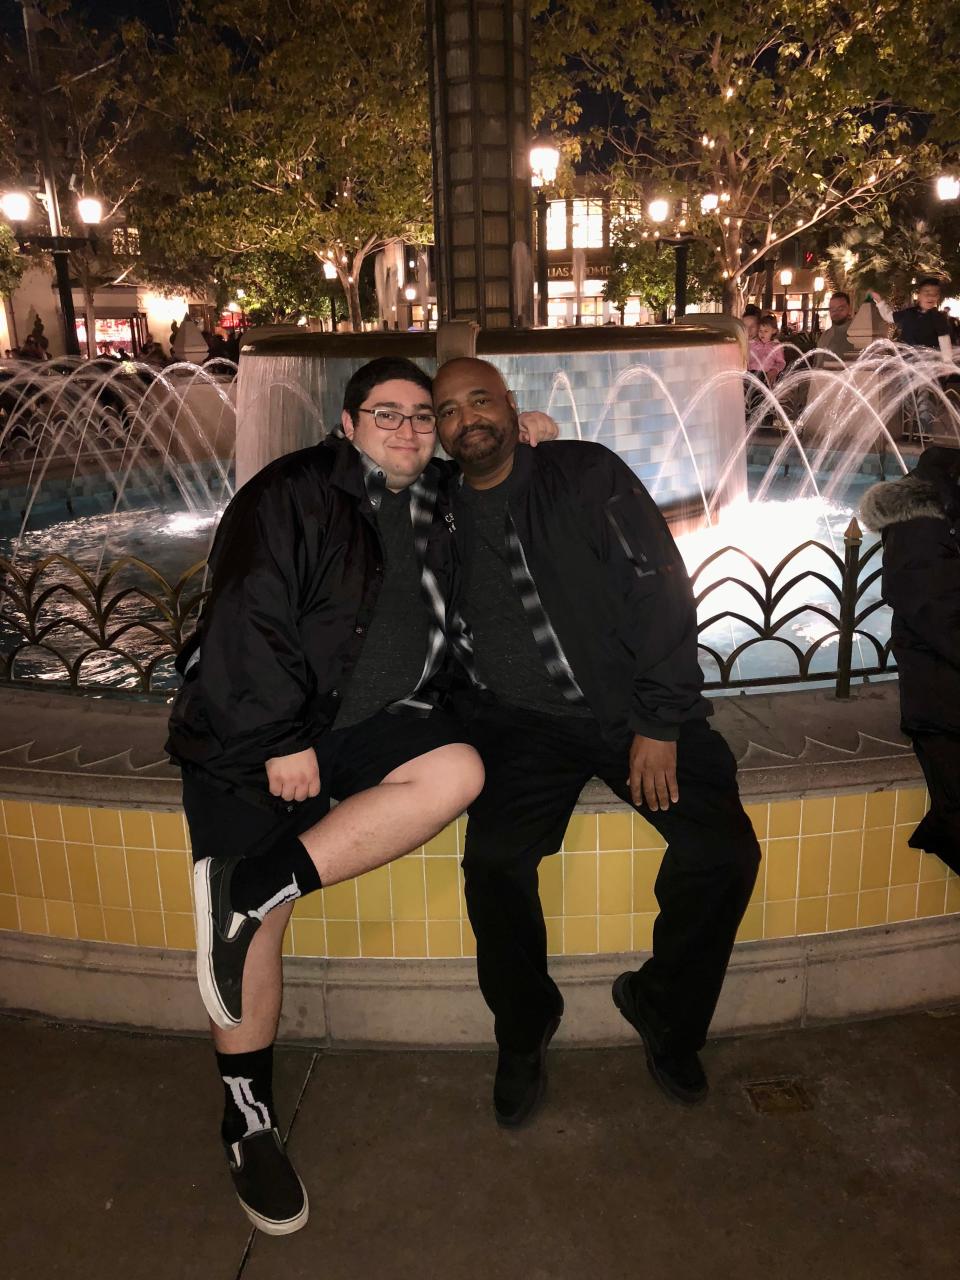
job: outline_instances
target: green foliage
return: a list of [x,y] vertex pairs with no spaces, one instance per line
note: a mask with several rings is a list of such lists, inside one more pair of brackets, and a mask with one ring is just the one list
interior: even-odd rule
[[349,301],[354,325],[360,322],[359,275],[365,257],[396,236],[422,243],[430,236],[430,178],[428,100],[421,10],[381,0],[302,0],[296,7],[262,0],[185,0],[173,48],[156,50],[147,108],[171,144],[163,166],[150,175],[138,199],[138,221],[152,246],[164,245],[167,256],[186,261],[188,246],[217,264],[255,254],[290,260],[300,256],[316,270],[324,260],[332,260]]
[[[591,0],[565,0],[564,5],[539,4],[536,57],[538,109],[560,132],[577,118],[583,101],[591,101],[590,119],[600,118],[597,100],[609,106],[609,122],[581,131],[580,143],[599,169],[610,171],[614,192],[631,199],[669,196],[676,210],[663,232],[683,227],[709,238],[726,278],[726,300],[731,306],[746,274],[759,268],[765,253],[834,219],[881,218],[891,195],[929,177],[947,157],[956,156],[960,134],[960,89],[954,70],[960,46],[960,7],[933,0],[850,0],[840,7],[829,0],[674,0],[664,4],[635,0],[599,7]],[[709,193],[726,198],[713,213],[701,214],[700,197]]]
[[324,277],[319,262],[309,257],[262,251],[247,254],[228,260],[222,281],[230,298],[238,298],[238,289],[245,293],[240,303],[248,317],[256,324],[296,322],[301,315],[329,317],[331,284]]
[[908,303],[916,280],[927,275],[942,277],[946,275],[946,266],[939,238],[924,219],[901,222],[890,228],[868,226],[851,245],[853,261],[848,274],[858,294],[873,290],[896,306]]
[[[611,221],[611,268],[603,294],[618,307],[623,308],[631,296],[638,296],[649,309],[664,317],[674,299],[675,279],[675,249],[669,244],[652,238],[639,217],[624,215]],[[712,252],[706,244],[693,242],[688,245],[687,271],[688,297],[692,300],[717,296],[721,283]]]
[[[63,0],[40,0],[35,35],[40,85],[33,86],[23,33],[15,28],[0,46],[0,58],[7,74],[0,79],[0,118],[7,122],[7,131],[0,131],[0,184],[42,190],[36,87],[41,88],[51,145],[52,174],[59,196],[63,233],[82,236],[88,232],[78,215],[77,199],[80,195],[97,196],[104,206],[94,246],[71,253],[70,270],[91,305],[95,288],[126,277],[138,261],[134,253],[115,249],[113,232],[124,225],[129,202],[141,185],[142,173],[156,160],[136,98],[144,75],[144,31],[133,23],[102,32],[93,27],[85,15]],[[44,212],[37,203],[26,230],[47,234]]]
[[25,259],[20,253],[12,232],[8,226],[0,223],[0,296],[9,296],[17,287],[25,269]]

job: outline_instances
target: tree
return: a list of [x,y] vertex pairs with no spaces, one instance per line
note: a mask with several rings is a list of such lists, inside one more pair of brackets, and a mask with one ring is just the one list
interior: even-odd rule
[[41,82],[34,86],[21,33],[4,39],[1,56],[6,73],[0,85],[0,115],[8,124],[0,136],[11,140],[3,149],[4,182],[41,189],[37,112],[44,111],[51,143],[52,177],[58,192],[64,234],[83,235],[87,230],[78,216],[77,197],[84,195],[100,198],[104,210],[94,246],[70,254],[70,271],[84,293],[89,352],[94,355],[93,300],[95,289],[130,274],[137,260],[126,237],[114,234],[124,226],[126,207],[140,185],[142,172],[156,157],[144,148],[144,122],[133,91],[143,75],[144,32],[133,22],[103,33],[64,0],[37,0],[35,37]]
[[[736,309],[744,278],[782,245],[829,222],[874,216],[894,194],[931,175],[946,156],[958,154],[960,101],[954,69],[960,45],[960,13],[933,0],[850,0],[840,7],[825,0],[676,0],[661,4],[630,0],[599,8],[590,0],[566,0],[562,6],[538,0],[538,37],[534,45],[539,110],[560,129],[580,121],[580,145],[599,167],[610,171],[612,191],[628,198],[666,197],[673,207],[662,230],[693,230],[711,240],[724,281],[725,309]],[[594,125],[601,102],[607,105],[607,121]]]
[[[669,244],[655,239],[645,227],[643,217],[628,211],[611,220],[610,244],[611,266],[603,294],[618,307],[623,308],[631,296],[639,296],[647,307],[666,320],[668,306],[674,300],[675,280],[675,251]],[[715,296],[720,284],[720,277],[710,247],[702,243],[689,243],[687,264],[688,282],[691,291],[701,296]]]
[[8,226],[0,224],[0,296],[9,297],[17,287],[25,269],[25,261],[19,250],[11,230]]
[[232,297],[240,297],[238,290],[243,290],[242,306],[245,313],[254,323],[263,324],[297,321],[301,315],[326,316],[330,314],[331,285],[318,270],[315,260],[304,256],[262,251],[229,258],[224,262],[223,283]]
[[159,175],[160,187],[141,192],[138,216],[146,238],[155,241],[174,232],[215,260],[265,254],[310,261],[319,281],[324,263],[332,263],[346,295],[352,326],[361,327],[359,277],[365,259],[388,241],[399,237],[423,244],[431,236],[429,130],[424,43],[420,37],[421,12],[382,0],[302,0],[296,7],[267,0],[185,0],[173,48],[155,50],[153,79],[145,104],[152,116],[183,135],[173,167]]
[[886,228],[868,227],[853,248],[854,261],[850,274],[858,292],[875,291],[896,306],[907,305],[916,280],[925,276],[944,277],[946,269],[940,242],[925,220],[915,219]]

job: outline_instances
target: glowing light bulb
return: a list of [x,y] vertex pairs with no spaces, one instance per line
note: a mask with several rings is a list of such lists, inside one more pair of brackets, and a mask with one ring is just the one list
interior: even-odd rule
[[6,218],[15,223],[25,222],[29,218],[30,208],[30,197],[23,192],[7,192],[0,199],[0,208]]

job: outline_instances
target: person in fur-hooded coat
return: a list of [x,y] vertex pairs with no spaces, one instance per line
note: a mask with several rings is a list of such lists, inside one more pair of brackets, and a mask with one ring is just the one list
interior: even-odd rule
[[932,807],[910,838],[909,845],[937,855],[960,874],[960,449],[935,446],[925,449],[911,475],[873,486],[864,496],[861,506],[862,523],[881,534],[884,551],[882,583],[883,597],[893,610],[891,640],[899,671],[902,729],[912,740],[928,786]]

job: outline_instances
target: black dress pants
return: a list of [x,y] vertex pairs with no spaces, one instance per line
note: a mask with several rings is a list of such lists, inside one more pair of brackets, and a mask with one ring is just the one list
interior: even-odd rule
[[909,846],[938,855],[955,873],[960,874],[960,735],[925,733],[914,735],[912,739],[915,752],[924,774],[930,796],[931,808],[910,837]]
[[[467,724],[486,767],[485,789],[470,808],[463,863],[468,914],[476,937],[479,988],[495,1017],[495,1035],[500,1046],[526,1052],[537,1046],[548,1021],[563,1010],[562,996],[548,972],[546,930],[538,889],[539,860],[558,850],[582,788],[591,777],[599,777],[628,804],[628,741],[620,751],[609,747],[593,719],[535,713],[497,704],[485,704]],[[701,1049],[718,999],[735,936],[755,882],[760,854],[752,826],[740,803],[734,758],[724,739],[703,720],[683,726],[678,746],[679,803],[657,813],[638,809],[669,843],[654,887],[660,911],[653,930],[653,954],[634,979],[658,1020],[659,1052],[682,1052]]]

